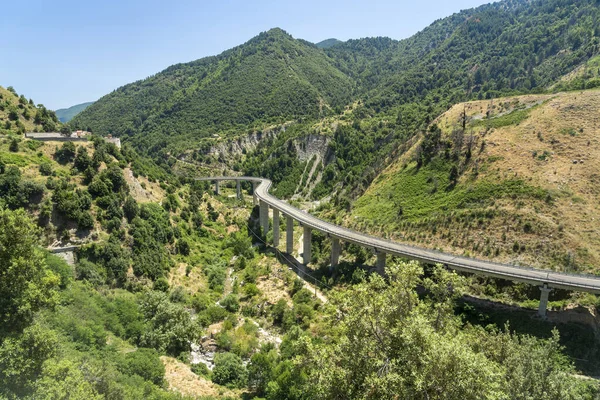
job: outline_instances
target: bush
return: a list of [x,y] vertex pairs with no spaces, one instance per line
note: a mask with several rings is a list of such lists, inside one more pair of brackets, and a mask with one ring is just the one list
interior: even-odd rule
[[193,364],[191,367],[192,372],[193,372],[197,375],[199,375],[210,379],[211,377],[211,372],[207,365],[201,362],[197,364]]
[[256,285],[257,284],[251,283],[249,283],[245,285],[243,289],[246,296],[249,297],[253,297],[261,293],[260,292],[260,291]]
[[166,278],[160,278],[155,281],[153,286],[153,290],[164,292],[168,292],[169,288],[169,284]]
[[222,385],[226,385],[232,387],[236,387],[240,388],[245,386],[247,379],[247,371],[240,357],[232,353],[220,353],[215,356],[215,367],[213,371],[213,382]]
[[165,372],[165,368],[156,350],[147,348],[140,348],[135,351],[125,354],[126,363],[123,372],[129,375],[137,374],[146,380],[158,385],[162,385]]
[[51,164],[47,162],[44,162],[40,164],[39,169],[40,173],[44,176],[51,176],[53,173],[52,165]]
[[230,294],[220,301],[220,303],[227,311],[232,312],[237,312],[239,309],[239,303],[236,295],[232,294]]

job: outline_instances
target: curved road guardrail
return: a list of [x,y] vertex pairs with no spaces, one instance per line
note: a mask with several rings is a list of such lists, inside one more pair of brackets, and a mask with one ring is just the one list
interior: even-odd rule
[[416,260],[428,263],[439,263],[458,270],[473,273],[536,285],[541,285],[543,290],[548,287],[587,292],[600,294],[600,276],[581,274],[570,274],[506,264],[497,263],[489,261],[463,257],[428,249],[412,246],[365,234],[324,221],[290,205],[268,193],[272,183],[269,179],[240,176],[238,177],[216,177],[196,178],[201,181],[215,181],[218,193],[218,182],[225,180],[238,181],[238,197],[240,193],[239,181],[251,181],[255,186],[254,193],[257,198],[272,208],[295,220],[301,225],[324,233],[333,238],[372,249],[378,254],[382,253]]

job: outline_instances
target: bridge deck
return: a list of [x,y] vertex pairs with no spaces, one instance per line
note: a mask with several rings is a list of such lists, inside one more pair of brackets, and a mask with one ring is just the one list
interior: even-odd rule
[[577,274],[570,274],[499,263],[457,256],[428,249],[408,245],[365,234],[324,221],[294,207],[270,194],[269,189],[272,184],[271,180],[260,178],[240,176],[236,177],[209,177],[196,179],[203,181],[220,181],[224,180],[247,181],[259,183],[255,193],[258,198],[274,208],[298,221],[302,226],[306,226],[347,242],[374,249],[375,251],[413,259],[429,263],[440,263],[458,270],[532,284],[547,284],[552,287],[600,294],[600,276]]

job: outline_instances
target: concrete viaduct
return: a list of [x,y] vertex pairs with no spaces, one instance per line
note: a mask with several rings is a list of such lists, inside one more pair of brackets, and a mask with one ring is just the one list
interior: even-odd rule
[[577,274],[569,274],[492,262],[457,256],[428,249],[411,246],[357,232],[319,219],[269,194],[272,183],[269,179],[242,176],[240,177],[216,177],[196,178],[201,181],[210,181],[215,183],[215,193],[219,195],[219,185],[221,181],[236,181],[237,197],[242,199],[241,184],[242,180],[252,182],[253,188],[254,203],[259,205],[259,221],[264,234],[269,230],[269,206],[273,211],[273,245],[278,247],[280,238],[279,225],[280,218],[286,217],[286,252],[291,254],[293,250],[293,225],[296,220],[304,229],[303,263],[308,264],[311,259],[311,239],[313,229],[326,234],[332,241],[331,267],[338,265],[341,248],[340,241],[356,244],[372,250],[377,258],[376,269],[383,275],[387,254],[433,264],[442,264],[456,270],[540,286],[541,294],[538,314],[543,318],[546,314],[549,292],[554,288],[600,294],[600,276]]

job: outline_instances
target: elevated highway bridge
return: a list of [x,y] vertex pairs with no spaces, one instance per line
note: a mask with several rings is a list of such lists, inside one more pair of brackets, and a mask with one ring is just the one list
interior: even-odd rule
[[242,198],[241,182],[248,181],[253,184],[254,203],[259,205],[260,215],[259,220],[264,235],[269,230],[269,208],[273,209],[273,245],[278,247],[280,238],[279,225],[280,214],[286,218],[286,252],[293,253],[293,225],[295,221],[304,228],[303,262],[307,265],[311,259],[311,239],[313,230],[325,233],[332,241],[331,267],[337,266],[341,250],[340,241],[351,243],[370,249],[377,255],[377,271],[383,274],[387,255],[412,259],[431,264],[442,264],[456,270],[540,286],[541,293],[538,315],[545,317],[549,292],[554,288],[600,294],[600,276],[577,274],[569,274],[464,257],[408,245],[365,234],[321,220],[268,193],[272,183],[269,179],[240,176],[238,177],[215,177],[197,178],[197,180],[215,182],[215,191],[218,195],[220,181],[236,181],[237,197]]

